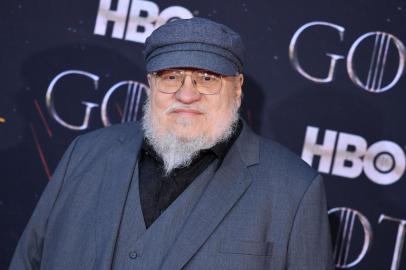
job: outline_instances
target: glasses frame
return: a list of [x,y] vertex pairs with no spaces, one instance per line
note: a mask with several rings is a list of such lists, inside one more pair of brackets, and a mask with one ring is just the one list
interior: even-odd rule
[[[166,69],[164,70],[174,71],[178,71],[183,75],[183,79],[181,84],[177,90],[172,92],[164,91],[158,87],[157,78],[158,80],[158,72],[154,72],[148,73],[148,77],[152,78],[154,79],[154,83],[158,91],[167,94],[174,94],[178,92],[183,86],[187,76],[190,76],[192,80],[192,83],[195,89],[202,95],[218,95],[223,87],[223,78],[224,76],[220,74],[216,74],[210,71],[207,71],[203,69],[199,69],[191,71],[190,70],[190,74],[186,74],[189,72],[182,69]],[[196,84],[193,79],[192,77],[193,73],[199,72],[203,72],[201,71],[206,72],[204,71],[211,73],[209,74],[214,74],[220,78],[220,84],[219,88],[216,92],[212,93],[203,93],[198,90]]]

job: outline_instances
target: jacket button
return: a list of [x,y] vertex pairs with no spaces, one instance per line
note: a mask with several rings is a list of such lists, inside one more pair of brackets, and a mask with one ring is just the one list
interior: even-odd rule
[[129,254],[129,257],[132,259],[136,259],[137,257],[137,253],[135,251],[131,251]]

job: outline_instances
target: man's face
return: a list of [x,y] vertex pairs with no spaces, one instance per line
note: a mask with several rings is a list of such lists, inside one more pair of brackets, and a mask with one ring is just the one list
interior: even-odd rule
[[[155,123],[160,135],[171,133],[180,139],[186,141],[191,141],[202,135],[213,140],[222,135],[221,133],[229,126],[231,121],[241,104],[241,95],[242,89],[243,77],[241,74],[234,77],[223,77],[220,91],[216,94],[212,95],[205,95],[200,93],[195,87],[190,76],[186,76],[183,85],[176,93],[169,94],[158,91],[154,77],[149,77],[150,92],[149,92],[151,120]],[[190,69],[184,68],[185,73],[189,75],[196,69]]]

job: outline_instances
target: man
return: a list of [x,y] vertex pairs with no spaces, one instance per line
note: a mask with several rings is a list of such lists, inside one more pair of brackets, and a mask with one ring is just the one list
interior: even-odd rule
[[65,154],[43,195],[17,247],[10,269],[92,269],[96,270],[111,269],[179,270],[240,269],[300,269],[319,270],[332,269],[330,240],[323,183],[320,177],[300,159],[278,144],[255,135],[238,115],[242,94],[243,45],[239,35],[226,26],[201,18],[172,21],[154,31],[145,44],[145,56],[150,88],[141,127],[136,123],[118,125],[93,132],[75,139]]

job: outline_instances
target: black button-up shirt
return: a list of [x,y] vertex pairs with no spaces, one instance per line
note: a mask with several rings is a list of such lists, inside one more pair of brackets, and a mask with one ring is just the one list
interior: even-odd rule
[[233,135],[227,141],[217,144],[210,149],[202,150],[189,166],[174,169],[169,176],[165,176],[163,168],[163,162],[159,155],[154,150],[152,146],[145,139],[140,152],[139,167],[139,180],[140,198],[142,210],[146,227],[148,228],[160,215],[190,184],[195,178],[207,168],[215,159],[219,160],[219,166],[231,146],[240,134],[242,127],[242,123],[240,121]]

